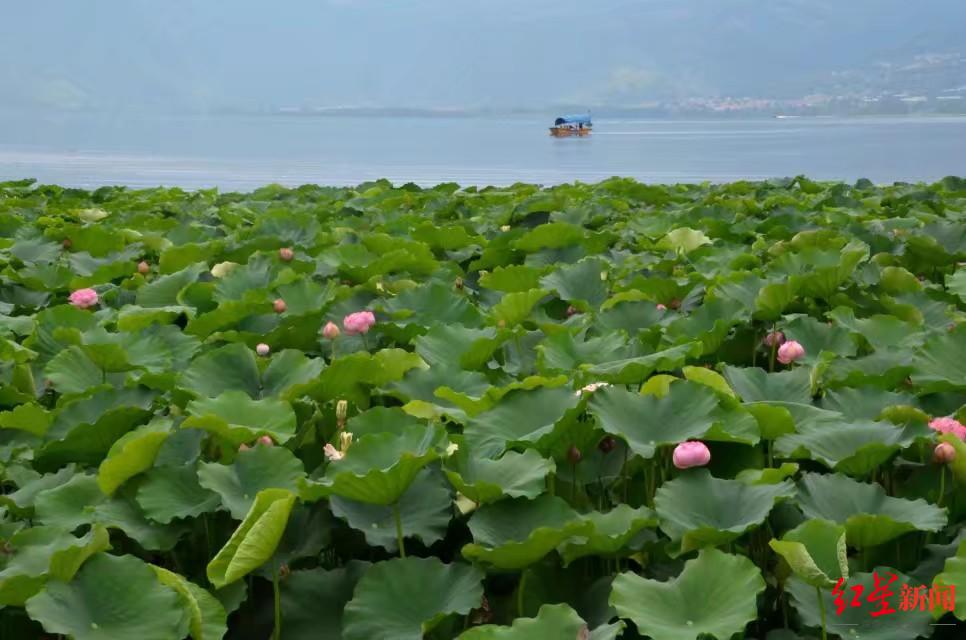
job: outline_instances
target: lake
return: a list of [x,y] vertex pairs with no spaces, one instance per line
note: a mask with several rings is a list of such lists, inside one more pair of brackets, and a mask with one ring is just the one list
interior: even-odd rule
[[614,175],[629,176],[648,182],[720,182],[807,174],[812,179],[852,181],[863,176],[877,182],[936,180],[947,175],[966,175],[966,117],[892,117],[719,120],[672,120],[598,119],[591,137],[556,139],[547,134],[552,115],[542,120],[531,117],[477,118],[418,118],[271,116],[166,117],[48,116],[5,114],[0,119],[0,180],[33,177],[43,182],[82,187],[121,184],[140,187],[162,185],[196,188],[216,186],[224,190],[249,190],[266,183],[346,185],[384,177],[398,183],[409,182],[426,185],[452,181],[465,185],[502,185],[519,181],[546,184],[574,181],[598,181]]

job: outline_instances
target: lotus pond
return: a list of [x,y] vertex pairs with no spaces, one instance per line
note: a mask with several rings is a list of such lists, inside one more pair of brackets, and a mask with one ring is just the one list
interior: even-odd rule
[[962,638],[966,613],[966,228],[966,179],[948,178],[936,184],[817,183],[800,178],[761,183],[655,186],[617,178],[594,185],[468,189],[368,183],[355,188],[265,187],[250,194],[109,188],[87,191],[15,181],[0,186],[0,637],[117,640],[252,638],[379,640],[633,639]]

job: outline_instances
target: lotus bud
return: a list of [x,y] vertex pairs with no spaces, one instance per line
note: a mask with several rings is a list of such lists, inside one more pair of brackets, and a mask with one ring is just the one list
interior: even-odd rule
[[656,309],[660,311],[667,311],[667,306],[661,303],[656,304]]
[[330,321],[323,327],[322,333],[323,337],[329,340],[333,340],[339,336],[341,332],[337,325]]
[[602,453],[607,454],[614,450],[616,446],[616,440],[611,436],[607,435],[602,438],[598,444],[598,448]]
[[262,357],[265,357],[269,355],[271,351],[270,346],[264,343],[259,343],[256,347],[256,354]]
[[291,573],[291,569],[287,563],[281,563],[279,567],[279,579],[283,580],[287,579]]
[[672,458],[674,466],[681,469],[704,466],[710,462],[711,456],[710,451],[704,443],[699,441],[687,441],[677,445],[674,450]]
[[500,319],[497,323],[498,328],[500,328],[502,329],[506,327],[506,323],[504,319]]
[[571,445],[567,451],[567,458],[571,465],[575,465],[579,463],[582,459],[582,455],[579,449],[575,445]]
[[215,264],[210,271],[211,275],[215,278],[222,278],[229,274],[233,269],[240,265],[236,263],[228,261]]
[[455,288],[459,290],[462,290],[464,286],[464,282],[462,277],[457,277],[455,281]]
[[265,446],[270,447],[274,446],[274,441],[269,435],[264,435],[258,438],[257,443]]
[[946,442],[942,442],[935,447],[933,459],[936,464],[948,464],[954,461],[956,457],[956,450],[954,446]]
[[290,262],[294,257],[294,253],[292,249],[288,247],[283,247],[285,248],[280,248],[278,253],[281,260],[285,262]]
[[276,314],[280,314],[284,313],[287,309],[287,305],[283,299],[280,298],[273,301],[273,308]]
[[343,455],[347,453],[352,444],[353,440],[353,434],[350,432],[344,431],[339,434],[340,445],[339,450]]
[[778,361],[783,364],[787,365],[801,358],[805,355],[805,349],[798,341],[790,340],[781,345],[778,350],[777,357]]
[[673,299],[669,302],[668,307],[674,310],[676,310],[680,309],[681,305],[681,301],[679,299],[675,298],[676,299]]
[[763,342],[768,348],[775,348],[779,347],[785,343],[785,335],[780,331],[771,331],[764,337]]
[[142,275],[147,275],[150,271],[150,265],[145,261],[140,261],[137,266],[138,273]]
[[62,241],[62,245],[64,249],[70,249],[72,246],[72,240],[68,238],[66,238]]
[[506,232],[510,231],[511,227],[510,225],[503,225],[500,227],[500,231],[505,232]]
[[574,395],[578,396],[589,393],[592,393],[600,388],[604,388],[610,386],[610,383],[604,382],[594,382],[586,385],[577,391]]
[[346,400],[339,400],[336,405],[336,417],[337,423],[340,429],[344,426],[346,420],[347,414],[348,404]]
[[93,306],[98,303],[98,295],[94,289],[88,288],[82,288],[71,293],[68,299],[70,304],[80,309],[85,309]]
[[238,450],[239,452],[246,451],[250,450],[252,448],[246,444],[243,443],[239,445]]
[[336,449],[331,443],[327,443],[324,447],[323,450],[325,457],[330,461],[337,461],[343,459],[343,454]]

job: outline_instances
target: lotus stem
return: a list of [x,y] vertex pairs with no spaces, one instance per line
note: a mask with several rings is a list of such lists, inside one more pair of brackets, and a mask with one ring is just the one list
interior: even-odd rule
[[275,624],[273,632],[273,640],[281,640],[281,627],[282,621],[280,593],[278,570],[277,566],[273,561],[273,581],[274,603],[274,614]]
[[821,618],[822,632],[822,640],[827,640],[827,634],[826,613],[824,599],[823,599],[820,587],[816,587],[816,593],[818,600]]
[[404,539],[400,512],[398,502],[393,504],[393,510],[395,522],[398,547],[399,549],[400,558],[406,558],[406,554],[404,544]]
[[368,345],[365,333],[360,334],[364,345],[364,350],[369,351]]
[[769,369],[770,372],[774,372],[775,362],[776,361],[777,345],[773,343],[770,350]]
[[518,586],[517,595],[517,613],[518,617],[524,617],[524,596],[527,574],[527,570],[523,569]]
[[937,504],[937,507],[942,507],[943,500],[945,491],[945,465],[940,466],[940,477],[939,492]]

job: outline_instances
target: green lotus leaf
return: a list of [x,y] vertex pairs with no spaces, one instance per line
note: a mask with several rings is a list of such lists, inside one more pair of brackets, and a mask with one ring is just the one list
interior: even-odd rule
[[[601,328],[615,331],[622,330],[634,336],[644,329],[658,325],[668,312],[658,309],[655,303],[648,298],[647,301],[624,302],[618,299],[619,294],[606,302],[600,307],[604,310],[596,317]],[[607,305],[613,301],[613,305]],[[634,292],[623,292],[628,294]]]
[[747,469],[743,470],[736,475],[735,479],[750,485],[769,484],[777,484],[795,475],[799,469],[799,465],[795,463],[783,463],[777,468],[753,469]]
[[96,465],[107,455],[114,442],[151,416],[150,407],[155,396],[150,392],[140,389],[126,389],[121,391],[105,390],[64,406],[59,412],[47,432],[47,442],[37,454],[37,466],[43,469],[54,468],[69,462],[75,462]]
[[322,372],[319,378],[316,394],[319,400],[350,399],[358,404],[367,405],[369,395],[366,386],[382,386],[401,379],[410,369],[427,368],[426,364],[417,354],[398,349],[383,349],[373,354],[359,352],[335,359]]
[[42,589],[48,578],[63,581],[70,581],[86,560],[95,554],[110,548],[109,536],[105,528],[95,524],[84,537],[78,538],[56,527],[37,526],[20,530],[5,541],[8,557],[0,573],[0,605],[11,606],[23,606],[26,601]]
[[845,357],[854,356],[857,352],[856,344],[847,329],[840,326],[830,325],[805,315],[796,315],[787,320],[782,327],[787,339],[799,342],[805,348],[805,354],[800,362],[811,364],[817,362],[822,352],[830,352]]
[[495,502],[504,497],[516,497],[534,498],[545,491],[545,477],[556,469],[554,461],[542,457],[535,449],[527,449],[523,453],[508,451],[497,459],[480,458],[474,455],[465,447],[461,447],[454,456],[450,457],[444,470],[450,482],[462,495],[479,504]]
[[[600,640],[611,637],[616,638],[624,623],[617,623],[603,627],[591,633],[583,619],[568,605],[564,604],[542,605],[535,618],[516,618],[511,626],[485,625],[469,629],[458,636],[458,640],[526,640],[534,638],[557,638],[569,640]],[[606,634],[613,631],[613,637]]]
[[396,503],[414,480],[419,470],[440,457],[441,448],[445,447],[445,437],[441,428],[413,425],[397,433],[379,433],[367,435],[352,445],[343,459],[330,463],[321,479],[304,481],[301,491],[302,499],[309,502],[333,495],[373,505],[390,505]]
[[910,323],[905,322],[894,316],[881,314],[862,319],[856,319],[853,310],[847,307],[836,307],[828,315],[831,319],[855,334],[860,335],[875,349],[894,347],[916,347],[922,344],[924,340],[924,334],[917,327]]
[[909,500],[887,496],[885,491],[879,484],[865,484],[839,474],[824,475],[815,473],[808,473],[800,480],[798,503],[807,518],[823,518],[846,526],[848,544],[861,548],[872,547],[889,541],[909,531],[938,531],[947,523],[946,511],[932,505],[921,499]]
[[826,588],[834,586],[839,578],[849,578],[845,527],[826,520],[812,518],[785,534],[781,540],[772,540],[768,543],[776,553],[784,558],[796,576],[812,586]]
[[682,372],[687,380],[708,386],[726,397],[737,398],[737,395],[727,382],[722,375],[713,370],[702,367],[684,366]]
[[659,398],[651,395],[642,395],[616,387],[609,387],[595,392],[588,406],[589,412],[597,418],[602,429],[625,440],[635,454],[645,458],[653,457],[658,447],[676,444],[685,440],[703,437],[715,423],[715,412],[718,407],[718,398],[714,391],[704,385],[684,381],[671,384],[667,395]]
[[511,328],[520,324],[529,317],[535,306],[547,295],[547,291],[543,289],[532,289],[522,292],[506,293],[499,302],[491,308],[491,315],[496,323],[502,323],[506,328]]
[[543,270],[526,265],[515,265],[499,266],[479,278],[479,285],[485,288],[506,293],[515,292],[521,292],[531,289],[535,289],[539,286]]
[[621,359],[593,365],[581,365],[584,371],[595,379],[616,384],[636,384],[642,382],[655,371],[670,371],[683,366],[687,359],[699,357],[704,350],[701,342],[688,342],[643,356]]
[[861,476],[867,474],[888,460],[898,451],[910,445],[917,436],[916,430],[900,428],[886,422],[859,421],[836,423],[815,423],[797,426],[798,433],[781,436],[775,443],[775,452],[786,458],[806,458],[818,461],[832,469],[853,475]]
[[206,265],[199,262],[174,273],[161,276],[138,289],[136,297],[136,305],[147,308],[161,308],[175,306],[182,306],[181,294],[187,287],[197,279],[199,275],[207,270]]
[[564,418],[568,411],[576,407],[579,401],[572,390],[563,387],[549,388],[543,387],[527,391],[523,390],[514,391],[503,397],[495,407],[470,419],[464,430],[466,444],[477,456],[492,457],[517,444],[535,444],[553,431],[556,424]]
[[[941,572],[934,579],[934,584],[954,587],[958,592],[966,583],[966,541],[960,541],[955,554],[946,559]],[[956,604],[954,610],[955,617],[960,620],[966,619],[966,603],[961,598]],[[934,612],[934,617],[939,617],[944,610],[940,609]]]
[[766,283],[758,292],[754,301],[755,317],[764,320],[777,320],[785,310],[795,299],[797,292],[797,288],[793,282]]
[[966,483],[966,444],[956,434],[944,434],[938,438],[941,442],[945,442],[953,446],[956,451],[955,459],[948,465],[957,482]]
[[855,387],[875,386],[884,389],[892,389],[899,385],[915,371],[909,351],[883,348],[867,356],[850,359],[839,358],[832,361],[824,375],[823,384],[828,387],[850,386]]
[[203,398],[213,398],[229,391],[242,391],[254,399],[260,397],[260,376],[254,352],[243,344],[234,343],[208,352],[193,360],[190,366],[181,374],[179,385],[196,396]]
[[680,552],[729,543],[751,529],[763,523],[777,501],[794,497],[796,487],[789,481],[772,484],[749,485],[739,481],[714,478],[705,468],[685,473],[660,487],[655,496],[655,508],[660,521],[660,528],[676,543],[680,543]]
[[[892,592],[886,599],[894,610],[894,614],[875,617],[870,615],[882,606],[868,599],[876,589],[873,573],[858,573],[851,575],[844,587],[845,591],[844,598],[846,606],[838,616],[832,589],[821,589],[830,638],[835,635],[841,638],[858,638],[876,640],[912,640],[919,637],[929,637],[934,630],[930,626],[932,617],[928,610],[922,611],[916,609],[900,610],[902,585],[916,586],[915,582],[896,570],[886,567],[876,567],[874,571],[879,576],[880,584],[885,585],[896,575],[896,580],[889,585],[888,590]],[[813,629],[821,628],[821,612],[815,587],[797,578],[792,578],[786,588],[804,626]],[[861,606],[851,607],[856,594],[851,587],[862,587],[862,595],[859,599]]]
[[468,297],[460,292],[454,291],[452,287],[435,281],[426,285],[408,290],[389,301],[386,306],[387,311],[409,323],[425,325],[437,323],[478,327],[481,323],[481,313],[474,305],[470,304]]
[[257,494],[250,510],[226,543],[206,567],[207,576],[212,585],[219,589],[238,580],[259,567],[272,556],[285,530],[288,519],[296,498],[292,493],[284,489],[266,489]]
[[593,555],[609,557],[619,554],[634,537],[644,529],[656,527],[658,523],[657,515],[646,507],[633,508],[626,504],[619,504],[607,513],[594,511],[582,517],[594,524],[594,528],[586,537],[572,539],[564,543],[559,550],[565,566],[582,557]]
[[947,290],[956,295],[966,304],[966,269],[959,269],[954,273],[946,276],[945,281]]
[[595,258],[587,258],[574,264],[561,266],[540,280],[540,285],[545,289],[555,291],[562,300],[570,302],[575,302],[584,307],[597,308],[607,298],[608,292],[607,282],[602,278],[606,275],[606,264]]
[[189,616],[189,630],[193,640],[220,640],[227,632],[227,614],[221,603],[207,591],[184,578],[180,575],[154,565],[149,565],[154,571],[160,583],[174,590],[178,595],[184,608]]
[[501,569],[516,570],[525,568],[535,563],[573,536],[589,536],[594,530],[593,522],[583,519],[561,498],[547,495],[543,495],[533,500],[521,498],[503,500],[477,509],[469,521],[469,527],[475,542],[463,546],[462,555],[472,561]]
[[594,338],[578,337],[568,332],[564,332],[549,336],[536,347],[538,354],[538,369],[543,372],[568,372],[578,370],[581,364],[596,364],[612,361],[628,354],[627,339],[621,333],[614,331]]
[[263,435],[269,435],[276,443],[284,444],[296,434],[296,416],[288,401],[270,399],[254,400],[243,391],[227,391],[215,398],[207,398],[191,401],[186,408],[189,417],[183,421],[181,427],[202,429],[224,439],[233,447],[252,441]]
[[811,402],[811,396],[808,370],[803,367],[777,373],[769,373],[759,368],[744,368],[725,366],[723,375],[731,387],[745,402],[779,401],[807,404]]
[[440,364],[429,369],[414,369],[409,371],[402,380],[393,383],[387,387],[385,391],[405,402],[404,410],[407,414],[425,419],[430,419],[445,415],[462,423],[466,418],[466,412],[454,403],[436,395],[436,390],[445,387],[453,391],[475,397],[482,397],[491,386],[483,373],[451,369]]
[[765,582],[756,566],[745,557],[729,555],[714,549],[703,549],[697,558],[687,561],[680,575],[666,582],[646,579],[633,573],[621,573],[614,579],[610,600],[620,617],[633,620],[639,632],[657,640],[697,640],[702,636],[725,639],[742,632],[747,624],[758,617],[757,595],[765,589]]
[[435,324],[425,334],[416,338],[413,342],[416,353],[434,369],[443,367],[452,368],[454,364],[465,369],[477,369],[485,363],[504,340],[502,335],[496,328],[475,329],[456,324],[451,325]]
[[743,310],[737,303],[728,300],[706,299],[704,303],[688,315],[679,317],[671,322],[667,328],[665,338],[676,344],[685,344],[692,341],[701,341],[701,352],[697,355],[708,355],[718,351],[731,332],[733,327],[740,323]]
[[114,556],[99,554],[87,561],[71,582],[50,581],[41,592],[26,601],[27,614],[42,625],[48,633],[63,634],[78,640],[170,640],[184,637],[187,631],[188,622],[175,591],[161,584],[149,565],[132,556]]
[[[426,547],[444,538],[453,513],[451,489],[441,474],[423,468],[398,502],[401,528],[405,538],[419,538]],[[358,502],[332,495],[330,502],[332,514],[343,519],[353,528],[363,533],[369,546],[381,546],[393,554],[397,551],[397,531],[393,507]]]
[[278,567],[280,571],[283,564],[290,566],[304,559],[318,559],[323,549],[331,546],[333,529],[337,526],[327,503],[308,504],[297,503],[291,512],[285,532],[276,549],[271,562],[266,564],[261,571],[266,578],[271,578],[269,567]]
[[189,518],[213,511],[221,505],[221,499],[219,495],[201,486],[195,464],[157,467],[148,471],[137,488],[136,501],[146,516],[159,523],[166,524],[177,518]]
[[330,282],[324,285],[306,278],[298,280],[277,286],[278,296],[286,302],[287,314],[296,315],[311,314],[316,313],[325,308],[334,298],[335,292],[334,283]]
[[531,253],[544,249],[556,249],[577,243],[584,239],[584,230],[578,226],[563,222],[551,222],[546,224],[539,225],[512,242],[512,246],[518,250]]
[[566,385],[569,381],[565,374],[552,377],[536,376],[529,376],[521,380],[515,380],[502,386],[490,386],[484,393],[475,396],[460,392],[448,386],[438,387],[435,392],[435,396],[457,406],[470,417],[475,417],[484,412],[491,410],[513,391],[532,391],[538,389],[554,389]]
[[42,437],[46,434],[52,420],[51,414],[39,405],[31,403],[19,405],[11,411],[0,412],[0,428],[7,429],[16,429]]
[[197,471],[198,483],[201,487],[214,492],[220,496],[222,505],[230,512],[233,518],[241,521],[249,511],[257,495],[265,489],[284,489],[297,494],[301,481],[306,475],[301,461],[286,448],[278,446],[269,447],[259,444],[248,450],[239,451],[235,459],[231,465],[216,463],[200,463]]
[[[21,483],[18,489],[8,494],[0,494],[0,505],[5,505],[11,512],[18,513],[23,512],[28,514],[33,507],[37,496],[44,491],[55,488],[64,484],[74,477],[76,470],[74,465],[70,464],[54,473],[45,474]],[[7,469],[8,480],[12,481],[12,468]]]
[[844,415],[849,421],[860,420],[877,420],[882,419],[884,408],[903,405],[912,406],[916,404],[915,397],[905,393],[898,393],[870,387],[862,388],[844,388],[827,390],[823,396],[821,404],[824,409],[836,411]]
[[281,584],[282,637],[288,640],[343,640],[343,618],[346,605],[352,598],[357,583],[369,567],[369,563],[352,560],[343,567],[327,571],[322,569],[295,571]]
[[116,489],[129,479],[151,468],[159,450],[171,432],[172,420],[161,418],[125,434],[114,443],[99,468],[97,478],[99,487],[107,495],[112,495]]
[[915,356],[912,382],[916,385],[921,385],[923,392],[954,390],[966,390],[966,323],[960,323],[951,331],[931,337]]
[[393,638],[399,640],[420,640],[437,626],[446,616],[454,614],[464,615],[480,605],[483,597],[482,572],[473,566],[458,563],[446,564],[435,558],[419,558],[409,557],[390,560],[372,565],[357,583],[352,600],[346,605],[343,617],[343,639],[348,640],[370,640],[374,638]]
[[292,349],[286,349],[272,356],[268,366],[263,373],[260,385],[260,398],[277,397],[288,400],[293,399],[309,388],[310,384],[318,377],[324,366],[324,362],[321,358],[311,359],[307,357],[299,351]]
[[80,394],[107,382],[107,372],[100,367],[78,346],[71,346],[60,352],[48,362],[44,372],[46,377],[57,391],[67,394]]

